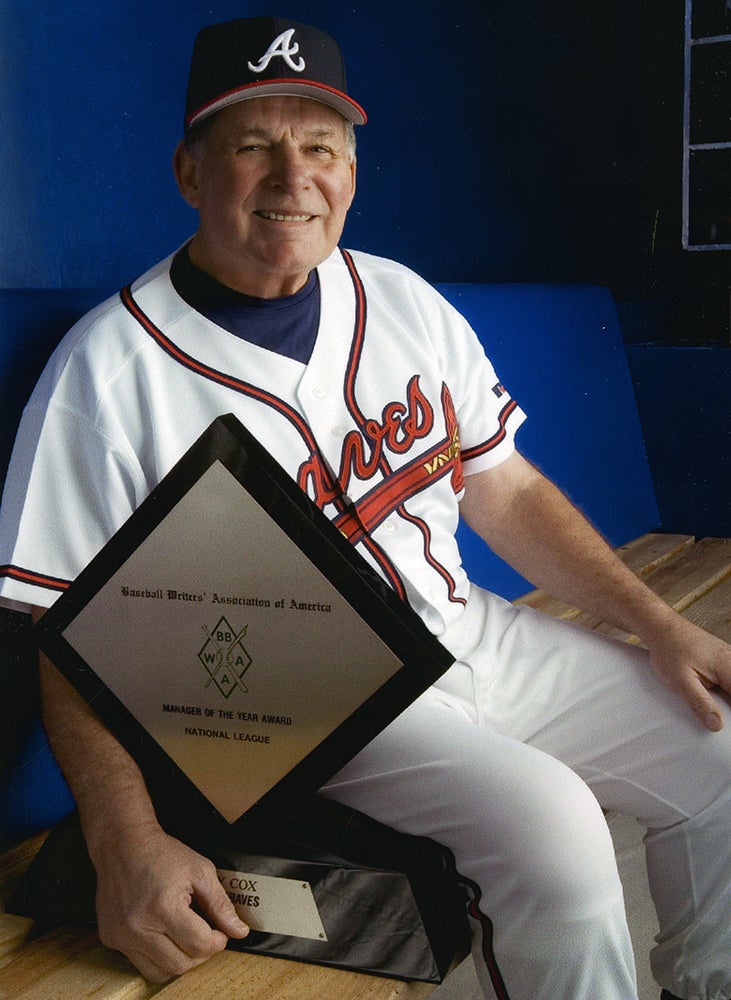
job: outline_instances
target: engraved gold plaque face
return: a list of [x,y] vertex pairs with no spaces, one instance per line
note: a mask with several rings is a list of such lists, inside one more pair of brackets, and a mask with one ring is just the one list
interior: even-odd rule
[[451,665],[452,657],[233,416],[216,420],[39,623],[39,643],[87,699],[140,764],[151,784],[164,783],[167,796],[194,805],[204,799],[227,824],[235,824],[254,809],[273,808],[294,794],[314,792]]

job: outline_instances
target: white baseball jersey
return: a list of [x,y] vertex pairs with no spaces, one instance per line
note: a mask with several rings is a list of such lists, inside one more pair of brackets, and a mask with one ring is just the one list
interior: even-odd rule
[[463,318],[434,289],[403,266],[374,256],[337,250],[320,266],[321,316],[314,352],[306,365],[240,339],[201,316],[178,295],[170,280],[170,257],[79,322],[58,347],[26,408],[8,477],[0,525],[0,595],[7,603],[50,605],[217,415],[232,411],[438,635],[459,616],[470,590],[455,539],[464,473],[474,473],[503,461],[514,449],[513,436],[524,415],[500,383],[477,338]]

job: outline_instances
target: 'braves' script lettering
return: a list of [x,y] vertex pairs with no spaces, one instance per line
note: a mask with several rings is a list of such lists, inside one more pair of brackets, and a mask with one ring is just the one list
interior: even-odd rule
[[[434,410],[419,386],[419,375],[414,375],[408,383],[405,403],[391,402],[384,407],[380,421],[373,419],[366,420],[362,431],[355,430],[348,433],[343,442],[339,475],[340,486],[345,494],[353,477],[363,481],[371,479],[379,470],[387,472],[385,451],[400,455],[408,452],[418,440],[429,435],[434,425]],[[311,495],[321,508],[335,498],[330,479],[317,456],[313,456],[300,467],[298,480],[300,487]]]

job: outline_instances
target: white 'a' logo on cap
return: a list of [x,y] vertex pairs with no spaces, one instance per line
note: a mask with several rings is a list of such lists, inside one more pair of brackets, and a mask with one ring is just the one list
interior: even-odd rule
[[295,72],[302,72],[305,68],[305,60],[301,57],[295,61],[293,57],[299,52],[299,44],[292,41],[295,31],[293,27],[279,34],[270,45],[266,52],[259,60],[257,64],[248,63],[248,68],[255,73],[264,72],[272,58],[277,57],[283,58],[286,64]]

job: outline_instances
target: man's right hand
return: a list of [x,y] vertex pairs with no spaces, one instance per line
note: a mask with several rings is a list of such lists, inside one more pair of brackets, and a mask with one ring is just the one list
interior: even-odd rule
[[249,930],[240,919],[219,881],[214,864],[156,827],[150,829],[136,830],[132,839],[126,831],[123,841],[111,834],[95,854],[94,860],[97,871],[97,917],[101,942],[124,953],[148,981],[162,983],[191,969],[225,948],[228,937],[244,938]]

